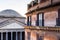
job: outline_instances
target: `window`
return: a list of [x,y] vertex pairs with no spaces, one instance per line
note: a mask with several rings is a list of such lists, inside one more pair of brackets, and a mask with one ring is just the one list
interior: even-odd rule
[[28,16],[27,19],[27,26],[31,26],[31,16]]
[[56,26],[60,26],[60,18],[57,18],[56,21],[56,23],[57,21]]
[[41,0],[41,3],[48,1],[46,0]]
[[44,26],[44,14],[42,13],[38,14],[37,15],[37,20],[36,23],[37,21],[36,25],[39,26]]
[[56,26],[60,26],[60,8],[58,11],[58,18],[56,18]]
[[30,34],[31,36],[30,32],[27,32],[27,40],[30,40]]
[[43,40],[43,36],[40,36],[38,33],[37,35],[37,40]]
[[31,4],[28,4],[28,9],[31,8]]
[[42,0],[38,0],[38,3],[42,2],[40,1]]
[[48,0],[35,0],[35,2],[39,3],[46,2]]
[[38,2],[38,0],[33,0],[36,2]]

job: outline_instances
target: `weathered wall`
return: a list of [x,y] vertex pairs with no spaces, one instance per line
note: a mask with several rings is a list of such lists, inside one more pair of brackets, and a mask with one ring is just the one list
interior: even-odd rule
[[25,40],[28,40],[28,37],[27,32],[30,32],[30,40],[36,40],[36,33],[35,32],[28,29],[25,29]]
[[58,40],[59,39],[57,34],[53,32],[46,32],[44,36],[44,40]]
[[31,32],[31,40],[37,40],[36,37],[37,37],[35,32]]
[[36,26],[37,15],[32,15],[32,26]]
[[50,11],[52,12],[48,12],[44,13],[44,26],[56,26],[56,18],[58,18],[58,11]]
[[[36,40],[41,37],[42,37],[43,40],[56,40],[60,39],[59,36],[60,38],[60,33],[55,32],[51,31],[43,31],[39,30],[39,31],[37,30],[33,30],[25,29],[25,40],[29,40],[26,38],[28,38],[27,35],[28,37],[27,32],[30,32],[31,36],[30,34],[30,40]],[[38,33],[38,37],[37,35]]]

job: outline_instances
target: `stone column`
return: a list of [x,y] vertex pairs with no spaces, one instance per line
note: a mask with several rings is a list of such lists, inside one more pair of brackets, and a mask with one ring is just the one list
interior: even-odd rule
[[18,40],[17,35],[17,31],[16,34],[16,40]]
[[20,40],[22,40],[22,32],[20,32]]
[[1,40],[1,31],[0,33],[0,40]]
[[6,32],[6,40],[8,40],[8,32]]
[[12,40],[12,31],[11,33],[11,40]]
[[3,32],[1,32],[1,40],[3,40]]

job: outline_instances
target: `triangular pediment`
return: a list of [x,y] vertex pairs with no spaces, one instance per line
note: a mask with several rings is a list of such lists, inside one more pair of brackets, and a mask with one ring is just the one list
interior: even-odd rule
[[19,29],[24,28],[23,26],[15,22],[16,23],[12,23],[3,27],[0,28],[1,29],[18,29],[21,28]]
[[11,20],[6,20],[2,22],[0,22],[0,28],[7,26],[13,23],[17,24],[21,26],[25,26],[25,23],[22,22],[17,20],[13,20],[9,19]]

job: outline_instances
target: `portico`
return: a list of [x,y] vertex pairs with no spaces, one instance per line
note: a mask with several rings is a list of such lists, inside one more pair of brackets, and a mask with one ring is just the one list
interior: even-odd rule
[[22,29],[2,29],[4,30],[0,29],[0,40],[24,40],[24,37],[21,36],[24,36],[24,30]]

